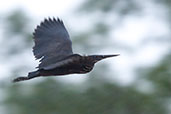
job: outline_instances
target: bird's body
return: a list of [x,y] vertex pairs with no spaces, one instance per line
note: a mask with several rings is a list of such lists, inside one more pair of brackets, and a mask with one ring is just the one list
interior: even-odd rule
[[61,20],[53,18],[53,20],[49,18],[50,19],[45,19],[45,21],[40,24],[41,25],[36,27],[34,34],[33,32],[34,37],[35,45],[33,48],[33,52],[36,58],[36,59],[40,59],[40,63],[38,67],[37,66],[38,70],[31,72],[29,72],[27,77],[19,77],[13,80],[15,82],[32,79],[33,78],[43,76],[61,76],[69,74],[82,74],[90,72],[93,68],[96,62],[97,62],[103,59],[110,57],[118,56],[118,54],[112,55],[96,55],[82,56],[78,54],[73,54],[72,49],[72,44],[67,31],[64,26],[63,22]]

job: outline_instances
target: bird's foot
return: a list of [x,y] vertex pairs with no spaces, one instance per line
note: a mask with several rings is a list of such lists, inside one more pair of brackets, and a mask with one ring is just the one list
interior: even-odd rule
[[17,82],[27,80],[31,79],[28,77],[17,77],[19,78],[15,78],[13,81],[13,82]]

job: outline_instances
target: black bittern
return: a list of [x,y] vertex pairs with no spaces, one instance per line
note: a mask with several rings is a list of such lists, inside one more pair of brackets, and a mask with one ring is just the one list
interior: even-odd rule
[[57,76],[77,73],[78,74],[82,74],[90,72],[93,68],[96,62],[106,58],[118,56],[118,54],[110,55],[96,55],[82,56],[78,54],[73,54],[72,47],[72,43],[70,39],[69,35],[63,23],[63,21],[58,18],[57,19],[53,18],[54,19],[49,18],[44,20],[41,24],[37,26],[33,34],[33,38],[35,43],[35,45],[33,48],[33,52],[36,59],[40,59],[40,64],[35,68],[39,68],[35,71],[31,72],[29,72],[27,77],[19,77],[13,80],[13,82],[17,82],[27,80],[38,77],[43,76]]

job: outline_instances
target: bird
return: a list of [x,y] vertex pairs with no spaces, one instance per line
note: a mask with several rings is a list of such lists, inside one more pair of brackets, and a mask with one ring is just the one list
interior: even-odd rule
[[45,18],[35,29],[33,33],[34,46],[33,47],[33,53],[37,61],[37,59],[38,59],[40,63],[39,64],[36,68],[38,69],[36,70],[28,73],[28,75],[23,77],[18,77],[14,79],[13,78],[13,82],[18,82],[28,80],[39,77],[56,76],[61,76],[71,74],[84,74],[90,72],[93,68],[96,63],[101,60],[104,59],[117,56],[120,54],[102,55],[82,55],[73,53],[72,47],[72,43],[68,32],[66,29],[64,24],[62,20],[57,17],[58,18],[52,18],[48,17],[50,18]]

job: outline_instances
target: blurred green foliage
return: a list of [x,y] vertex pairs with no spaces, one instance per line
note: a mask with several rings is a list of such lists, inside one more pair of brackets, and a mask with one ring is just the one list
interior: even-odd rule
[[[111,83],[105,79],[106,75],[114,76],[117,74],[108,74],[108,66],[104,64],[100,66],[92,73],[89,74],[89,79],[85,83],[76,85],[63,83],[59,81],[48,78],[42,81],[34,83],[29,83],[25,82],[16,84],[1,84],[1,89],[4,93],[5,96],[3,101],[1,100],[0,106],[3,106],[5,110],[5,114],[169,114],[168,109],[168,101],[171,97],[170,90],[171,92],[171,71],[170,73],[171,65],[171,56],[169,55],[165,57],[160,63],[153,67],[147,68],[140,68],[137,74],[139,80],[144,80],[150,83],[153,88],[153,91],[147,92],[142,92],[134,85],[123,86],[113,83]],[[117,13],[123,16],[128,15],[133,12],[141,13],[141,4],[131,0],[89,0],[85,2],[81,10],[91,13],[97,13],[93,11],[102,11],[104,18],[107,13]],[[5,27],[7,28],[5,34],[10,33],[6,37],[12,36],[16,36],[21,35],[22,37],[16,40],[18,41],[17,46],[23,43],[29,45],[30,41],[22,39],[31,39],[31,33],[29,29],[29,19],[21,10],[14,12],[13,11],[12,15],[8,15],[4,21],[9,24]],[[98,34],[102,35],[103,37],[108,35],[109,27],[104,21],[99,21],[91,32],[80,33],[79,35],[74,38],[74,45],[82,47],[89,47],[89,40],[93,35]],[[18,52],[24,51],[28,47],[24,47],[17,48]],[[18,53],[10,54],[11,58]],[[15,46],[7,48],[11,51]],[[100,39],[102,40],[98,42],[104,42],[104,39]],[[140,82],[137,85],[143,86]],[[27,46],[31,49],[30,45]],[[104,71],[106,72],[104,75]]]
[[9,55],[14,55],[12,57],[26,50],[26,48],[30,48],[32,41],[31,43],[32,35],[30,33],[33,31],[29,29],[31,28],[30,23],[31,20],[28,15],[26,15],[24,10],[20,9],[17,9],[7,15],[5,16],[7,17],[2,18],[3,20],[3,30],[4,34],[3,34],[5,38],[1,39],[3,40],[1,46],[4,47],[5,47],[4,50],[5,53],[2,53],[6,56],[10,57],[11,56]]
[[[165,112],[164,107],[161,106],[160,102],[154,99],[151,94],[145,94],[138,91],[130,87],[121,87],[114,84],[106,83],[102,83],[97,86],[89,83],[89,87],[83,90],[82,91],[83,85],[75,86],[67,84],[63,84],[57,81],[47,79],[46,81],[40,82],[36,84],[32,87],[28,87],[23,84],[18,84],[7,88],[8,95],[6,97],[5,103],[7,106],[10,105],[10,110],[7,110],[8,114],[41,114],[79,114],[131,114],[135,113],[142,114],[160,114]],[[32,88],[31,90],[30,92],[30,88]]]
[[91,11],[95,12],[93,11],[97,12],[100,11],[105,14],[108,13],[106,14],[110,13],[114,13],[112,12],[118,13],[121,15],[119,16],[124,16],[124,15],[137,12],[139,13],[141,9],[141,4],[140,4],[134,0],[107,0],[103,1],[105,0],[88,0],[85,2],[86,3],[82,5],[84,6],[80,8],[82,11],[93,12]]
[[161,99],[171,98],[171,91],[170,93],[171,89],[171,54],[166,55],[158,64],[158,65],[150,67],[151,68],[145,68],[139,69],[142,71],[141,74],[146,81],[147,81],[153,85],[155,96],[156,96]]
[[8,33],[7,35],[11,36],[18,35],[22,35],[26,36],[25,35],[29,33],[27,32],[31,30],[28,28],[29,21],[30,21],[27,16],[23,10],[19,9],[17,9],[17,10],[8,15],[5,19],[6,23],[5,26],[6,24],[6,29]]

